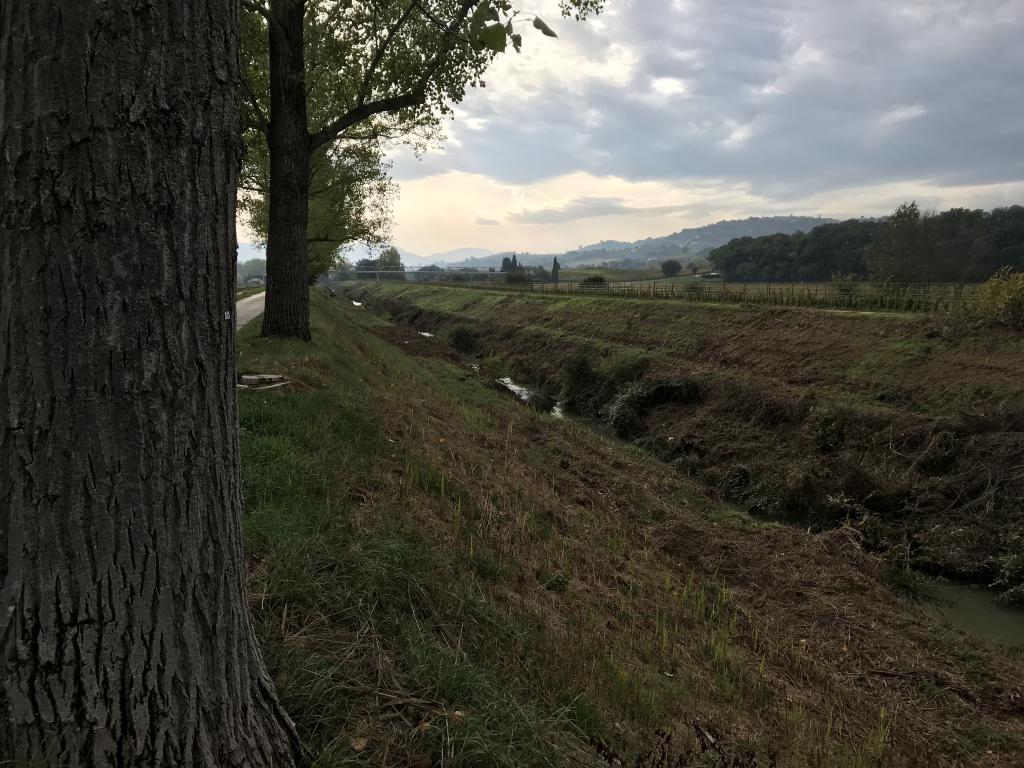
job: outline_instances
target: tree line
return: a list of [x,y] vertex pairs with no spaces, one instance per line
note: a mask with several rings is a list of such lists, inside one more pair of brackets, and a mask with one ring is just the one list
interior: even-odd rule
[[900,282],[927,282],[960,283],[985,281],[1003,267],[1024,271],[1024,207],[1017,205],[988,211],[957,208],[925,216],[914,201],[900,205],[889,217],[882,219],[855,219],[821,225],[805,233],[738,238],[712,251],[709,257],[715,268],[728,280],[757,282],[826,281],[836,276]]

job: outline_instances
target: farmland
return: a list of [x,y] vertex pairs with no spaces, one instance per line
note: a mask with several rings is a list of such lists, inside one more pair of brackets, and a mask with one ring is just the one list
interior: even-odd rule
[[596,270],[606,282],[598,284],[585,283],[583,277],[558,283],[506,283],[493,279],[470,283],[473,287],[518,292],[662,299],[703,303],[707,302],[808,308],[898,312],[967,312],[972,307],[977,284],[901,284],[843,281],[820,283],[730,283],[705,276],[680,276],[669,278],[654,275],[629,277],[627,270]]

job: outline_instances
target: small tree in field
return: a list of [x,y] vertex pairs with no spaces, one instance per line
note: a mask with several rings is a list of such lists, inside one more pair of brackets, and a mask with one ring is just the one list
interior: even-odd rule
[[698,275],[699,267],[695,262],[691,262],[686,265],[686,270],[693,276]]
[[664,276],[668,278],[675,277],[680,274],[682,270],[682,266],[678,260],[670,259],[661,263],[661,270]]

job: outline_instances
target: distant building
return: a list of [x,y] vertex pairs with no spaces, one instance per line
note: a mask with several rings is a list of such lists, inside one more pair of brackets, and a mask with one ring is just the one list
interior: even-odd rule
[[264,286],[264,279],[260,277],[251,277],[245,281],[245,285],[254,286]]

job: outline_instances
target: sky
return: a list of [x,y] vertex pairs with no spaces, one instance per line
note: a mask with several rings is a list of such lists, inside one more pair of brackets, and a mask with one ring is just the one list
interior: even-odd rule
[[557,41],[527,29],[522,53],[502,56],[487,75],[487,87],[470,93],[446,127],[447,145],[418,160],[403,150],[394,154],[394,172],[401,191],[395,206],[394,240],[413,252],[428,254],[466,246],[500,250],[559,251],[606,239],[635,240],[728,218],[776,214],[848,216],[884,214],[906,199],[917,199],[922,208],[991,207],[1024,201],[1024,0],[609,0],[602,16],[580,23],[559,18],[556,0],[532,0],[531,4],[559,34]]
[[608,0],[602,16],[580,23],[559,17],[557,0],[533,0],[517,4],[539,13],[560,35],[555,40],[525,28],[523,52],[502,55],[487,74],[487,87],[470,92],[445,127],[447,142],[418,159],[401,147],[391,154],[398,188],[393,239],[400,247],[425,255],[463,247],[541,252],[560,251],[606,239],[634,240],[729,218],[778,214],[849,216],[884,214],[906,199],[915,199],[924,210],[961,206],[986,208],[1024,202],[1024,0]]

